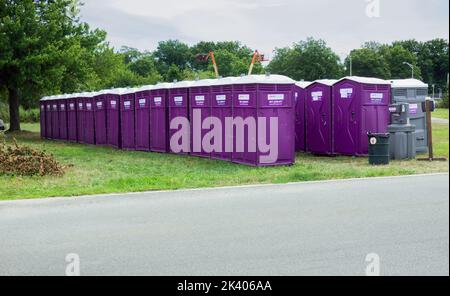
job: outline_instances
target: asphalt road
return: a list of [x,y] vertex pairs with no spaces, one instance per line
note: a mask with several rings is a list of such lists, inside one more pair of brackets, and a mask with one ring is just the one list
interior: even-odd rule
[[381,275],[449,275],[449,174],[425,176],[386,178],[201,190],[131,194],[123,195],[7,202],[0,202],[0,275],[64,275],[66,268],[65,256],[69,253],[79,254],[81,275],[365,275],[367,253],[377,253],[380,259]]

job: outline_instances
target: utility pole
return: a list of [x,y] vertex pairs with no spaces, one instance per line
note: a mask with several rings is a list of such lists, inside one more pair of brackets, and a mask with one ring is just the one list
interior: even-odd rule
[[412,73],[412,77],[414,80],[414,65],[412,65],[412,64],[407,62],[403,62],[404,65],[408,65],[411,69]]

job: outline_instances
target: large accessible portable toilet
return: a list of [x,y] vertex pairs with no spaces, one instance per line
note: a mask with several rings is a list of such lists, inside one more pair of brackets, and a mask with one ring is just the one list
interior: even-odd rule
[[152,152],[157,152],[164,153],[169,152],[169,142],[168,137],[169,133],[168,116],[168,89],[172,88],[172,83],[160,83],[155,85],[150,92],[150,148]]
[[96,145],[103,146],[107,145],[107,106],[106,91],[101,91],[96,94],[97,95],[93,98],[94,102],[93,106],[94,110],[95,141]]
[[77,95],[76,101],[76,105],[77,125],[77,142],[80,143],[84,143],[85,123],[85,104],[84,97],[87,93],[80,93],[78,97]]
[[122,145],[122,140],[120,122],[121,124],[120,110],[120,106],[121,94],[127,89],[113,89],[109,90],[104,91],[106,98],[107,135],[107,145],[114,148],[121,149]]
[[72,94],[71,96],[67,98],[67,114],[68,136],[68,141],[73,142],[77,142],[78,138],[77,137],[77,99],[79,95],[80,94]]
[[149,85],[140,88],[137,90],[135,98],[135,136],[136,150],[141,151],[150,151],[150,103],[151,91],[153,86]]
[[39,104],[40,104],[40,133],[41,139],[43,139],[47,138],[46,133],[46,101],[48,97],[42,97]]
[[121,133],[122,149],[127,150],[136,150],[135,135],[135,97],[136,89],[131,89],[131,88],[124,91],[121,95],[120,113],[121,121]]
[[369,144],[367,138],[367,134],[382,134],[387,133],[387,129],[390,119],[389,107],[391,95],[390,82],[376,78],[356,77],[345,77],[337,82],[333,87],[333,130],[334,152],[337,154],[355,156],[363,156],[368,154],[369,150]]
[[[213,80],[211,79],[206,79],[193,82],[190,88],[189,95],[190,121],[191,155],[206,158],[211,158],[211,143],[206,141],[203,144],[203,140],[207,134],[211,131],[212,127],[211,114],[211,92],[210,87]],[[208,128],[203,128],[204,123]]]
[[211,84],[211,116],[219,119],[221,123],[222,129],[221,136],[222,148],[218,151],[214,149],[211,153],[211,158],[219,160],[232,161],[232,152],[226,150],[226,142],[233,142],[233,137],[232,133],[226,134],[226,129],[225,122],[226,118],[232,118],[233,114],[232,104],[233,94],[233,83],[238,78],[231,77],[214,80]]
[[67,111],[67,99],[71,96],[69,95],[64,95],[59,98],[57,102],[58,102],[59,122],[59,139],[65,141],[69,140],[68,139],[68,132]]
[[314,154],[323,155],[333,155],[332,134],[332,85],[338,81],[336,80],[317,80],[309,85],[306,89],[306,151]]
[[296,83],[295,88],[295,143],[296,151],[302,152],[306,152],[306,88],[312,83],[310,82],[301,81]]
[[[255,166],[289,165],[295,163],[295,112],[294,108],[295,90],[294,92],[295,81],[287,77],[279,75],[253,75],[241,77],[235,81],[233,87],[233,115],[235,123],[244,120],[243,124],[234,125],[233,140],[234,138],[232,161],[236,163]],[[277,135],[271,132],[271,123],[274,118],[278,121]],[[275,143],[273,149],[268,149],[265,144],[273,144],[272,140],[276,141],[276,146]],[[237,145],[239,142],[243,143],[243,149]]]
[[[184,81],[182,82],[176,82],[172,84],[168,91],[169,101],[169,115],[168,119],[169,129],[169,146],[171,146],[170,142],[173,136],[178,132],[180,127],[178,127],[175,129],[171,129],[170,126],[173,119],[180,117],[190,120],[189,115],[190,115],[189,108],[189,88],[193,82],[189,81]],[[169,152],[174,153],[184,154],[188,154],[190,149],[190,143],[180,143],[181,139],[178,144],[186,144],[187,148],[180,151],[181,152],[174,151],[173,147],[169,147]],[[184,140],[190,142],[190,136],[185,134]]]
[[60,139],[60,132],[59,113],[59,109],[58,107],[59,101],[63,95],[59,95],[54,97],[51,100],[51,104],[52,130],[52,139],[56,140]]
[[415,126],[416,130],[415,129],[416,153],[428,153],[428,139],[427,128],[426,111],[424,107],[428,93],[428,84],[416,79],[406,79],[402,80],[391,80],[392,99],[392,103],[409,103],[409,116],[411,124]]
[[94,97],[98,94],[94,92],[92,93],[86,93],[83,99],[85,104],[84,105],[84,129],[83,134],[84,138],[83,142],[86,144],[94,145],[96,144],[95,140],[95,120]]

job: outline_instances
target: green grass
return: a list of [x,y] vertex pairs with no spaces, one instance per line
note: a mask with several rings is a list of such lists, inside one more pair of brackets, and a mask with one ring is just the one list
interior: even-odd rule
[[[39,138],[39,124],[24,124],[22,129],[30,131],[14,135],[20,143],[52,153],[62,163],[70,166],[63,177],[28,177],[0,176],[0,200],[24,199],[46,197],[88,195],[92,194],[162,190],[170,190],[186,188],[199,188],[251,184],[276,183],[383,176],[406,175],[423,173],[448,172],[448,162],[437,162],[433,163],[413,161],[393,162],[388,166],[374,167],[368,165],[367,158],[337,157],[318,157],[300,153],[294,166],[288,167],[255,168],[218,161],[166,154],[138,152],[127,152],[107,148],[51,141],[44,141]],[[448,157],[449,130],[448,125],[436,124],[434,135],[436,156]],[[7,142],[11,141],[10,135],[6,137]]]
[[449,109],[437,109],[432,113],[432,117],[436,118],[447,119],[448,121],[449,117]]

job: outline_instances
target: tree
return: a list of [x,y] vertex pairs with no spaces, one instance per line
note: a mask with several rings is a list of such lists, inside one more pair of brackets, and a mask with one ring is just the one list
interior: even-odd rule
[[325,41],[321,40],[316,40],[312,38],[308,38],[307,40],[294,44],[292,48],[288,48],[276,49],[275,57],[269,65],[267,70],[272,73],[285,75],[297,80],[301,80],[302,79],[312,81],[319,79],[330,78],[338,78],[342,76],[343,72],[343,66],[340,62],[339,56],[332,51],[332,49],[327,46]]
[[7,89],[10,115],[10,131],[20,130],[19,106],[20,102],[19,94],[36,94],[44,92],[57,92],[62,89],[69,91],[75,89],[80,81],[85,81],[95,76],[86,64],[87,52],[101,42],[104,37],[99,31],[91,32],[88,25],[80,22],[77,15],[80,3],[76,0],[0,0],[0,85]]
[[417,59],[414,54],[409,51],[400,45],[393,45],[391,46],[386,46],[380,51],[384,59],[389,66],[390,72],[390,77],[385,77],[392,79],[402,79],[411,78],[412,74],[411,68],[404,63],[412,64],[414,68],[414,77],[421,80],[421,74],[420,69],[417,65]]
[[159,43],[154,55],[156,59],[156,63],[159,73],[163,74],[163,75],[169,71],[169,67],[173,69],[172,65],[176,66],[181,70],[182,70],[189,66],[189,62],[191,59],[191,52],[189,46],[177,40],[167,40]]
[[350,56],[352,60],[352,74],[356,76],[377,77],[387,79],[391,77],[389,66],[381,54],[372,48],[363,48],[361,49],[356,49],[351,52],[349,57],[346,58],[345,63],[347,69],[351,68],[350,67]]

